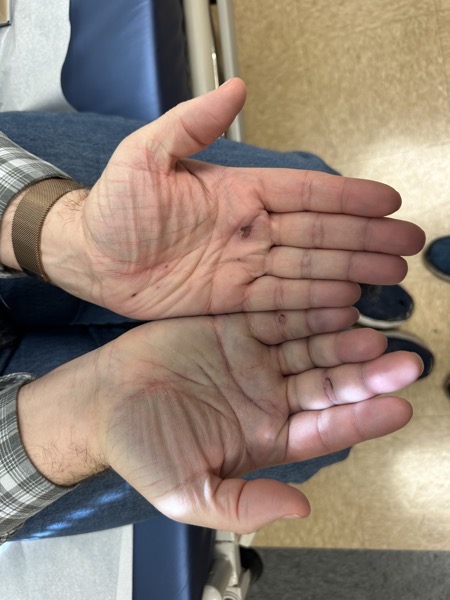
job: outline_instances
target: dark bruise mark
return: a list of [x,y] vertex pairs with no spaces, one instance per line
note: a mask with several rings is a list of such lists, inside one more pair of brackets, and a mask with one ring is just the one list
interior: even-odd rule
[[337,400],[335,395],[333,383],[329,377],[326,377],[324,381],[324,390],[328,399],[333,405],[337,405]]
[[241,227],[239,231],[239,236],[244,239],[249,237],[251,233],[252,229],[252,225],[246,225],[248,226]]

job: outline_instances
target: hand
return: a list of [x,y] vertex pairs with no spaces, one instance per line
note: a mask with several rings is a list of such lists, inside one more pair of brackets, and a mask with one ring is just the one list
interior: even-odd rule
[[400,255],[414,254],[424,246],[423,232],[413,224],[383,218],[400,208],[400,197],[391,187],[377,183],[297,170],[227,168],[186,159],[213,142],[230,124],[245,102],[245,85],[236,78],[213,92],[178,106],[161,118],[131,135],[120,144],[99,180],[88,194],[72,193],[54,206],[45,222],[42,238],[42,253],[45,270],[53,282],[73,294],[127,316],[144,320],[191,315],[346,306],[357,301],[359,290],[354,283],[396,284],[405,276],[407,267]]
[[67,486],[110,465],[158,509],[175,520],[238,532],[252,531],[287,515],[308,516],[309,502],[299,490],[274,480],[243,481],[241,476],[257,468],[307,459],[342,449],[368,439],[384,435],[405,426],[411,415],[411,406],[403,399],[393,396],[376,398],[377,394],[388,394],[416,380],[423,368],[419,356],[403,352],[382,356],[387,341],[382,334],[365,328],[325,334],[351,324],[357,316],[353,308],[190,318],[161,321],[139,326],[104,347],[58,369],[48,375],[23,387],[19,397],[19,422],[25,446],[35,465],[52,481]]

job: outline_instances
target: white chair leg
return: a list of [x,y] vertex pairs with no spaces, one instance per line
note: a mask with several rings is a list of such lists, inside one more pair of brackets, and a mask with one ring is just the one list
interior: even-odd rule
[[[252,564],[245,567],[241,561],[241,546],[251,541],[253,534],[250,536],[239,536],[229,532],[223,531],[216,531],[216,535],[214,551],[214,559],[207,583],[203,593],[202,600],[245,600],[252,580],[256,573]],[[259,565],[260,560],[258,556]]]
[[[239,75],[238,61],[235,34],[233,5],[232,0],[216,0],[217,4],[221,46],[221,55],[225,80]],[[242,114],[239,114],[229,129],[227,136],[232,140],[241,142],[244,141],[244,126]]]
[[186,32],[192,91],[194,96],[198,96],[214,89],[219,86],[219,78],[217,64],[217,57],[212,28],[209,0],[183,0]]
[[[192,92],[195,97],[219,87],[220,83],[217,54],[215,44],[209,0],[183,0],[186,33]],[[228,79],[238,75],[238,64],[234,30],[233,6],[231,0],[217,0],[219,27],[221,42],[221,54],[223,62],[224,78]],[[235,141],[243,141],[244,135],[243,116],[239,114],[227,133],[227,137]]]
[[11,24],[11,13],[10,0],[0,0],[0,27],[5,26],[7,26]]

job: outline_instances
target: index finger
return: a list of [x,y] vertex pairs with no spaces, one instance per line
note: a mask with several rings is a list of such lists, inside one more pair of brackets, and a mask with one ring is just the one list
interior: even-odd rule
[[388,185],[376,181],[343,177],[320,172],[291,169],[254,169],[255,173],[259,180],[260,199],[266,209],[270,212],[289,212],[308,211],[345,214],[361,216],[378,217],[389,215],[397,211],[401,205],[401,198],[398,192]]

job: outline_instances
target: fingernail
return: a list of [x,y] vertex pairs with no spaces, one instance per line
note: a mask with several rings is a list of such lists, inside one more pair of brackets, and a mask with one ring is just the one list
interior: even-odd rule
[[301,515],[297,514],[291,514],[289,515],[283,516],[281,520],[293,520],[300,519],[304,518]]

